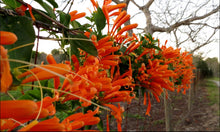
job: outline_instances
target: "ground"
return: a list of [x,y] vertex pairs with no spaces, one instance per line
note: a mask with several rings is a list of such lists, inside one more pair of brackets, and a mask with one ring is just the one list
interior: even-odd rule
[[[196,88],[196,93],[193,99],[192,109],[191,112],[188,112],[188,93],[184,95],[180,93],[172,93],[168,95],[170,95],[172,111],[172,118],[171,123],[173,130],[178,131],[220,131],[219,122],[219,103],[210,103],[210,99],[208,98],[208,94],[206,86],[205,81],[201,81],[200,85]],[[164,105],[163,98],[161,98],[161,102],[157,103],[155,99],[152,99],[152,105],[151,109],[150,116],[145,116],[147,106],[143,106],[143,96],[140,101],[134,99],[130,105],[123,104],[125,109],[123,122],[122,123],[122,129],[130,131],[165,131]],[[110,121],[110,130],[117,130],[117,125],[115,119],[112,117]],[[105,114],[104,112],[102,116],[104,125],[105,126]]]

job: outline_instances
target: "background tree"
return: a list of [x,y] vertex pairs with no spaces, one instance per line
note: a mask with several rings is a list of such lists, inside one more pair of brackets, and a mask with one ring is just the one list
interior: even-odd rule
[[[174,42],[176,47],[182,47],[186,46],[188,51],[190,50],[192,53],[209,44],[214,46],[219,40],[218,37],[218,32],[220,27],[219,24],[219,11],[220,7],[218,1],[212,0],[204,0],[200,1],[186,0],[181,1],[173,0],[162,1],[160,0],[112,0],[116,3],[127,3],[127,8],[125,8],[131,15],[133,11],[129,12],[130,6],[136,5],[134,6],[140,10],[133,15],[131,20],[137,18],[137,16],[142,15],[142,19],[138,22],[144,21],[144,24],[139,24],[139,28],[140,32],[153,34],[156,33],[168,33]],[[130,24],[129,20],[128,22],[124,24]],[[188,44],[187,46],[184,44]]]
[[213,70],[212,72],[211,68],[209,68],[207,63],[205,63],[207,62],[202,59],[200,59],[197,63],[197,64],[196,68],[199,69],[200,69],[201,74],[201,78],[203,78],[212,77],[213,75]]
[[219,77],[220,74],[218,73],[220,72],[219,69],[219,63],[217,58],[216,57],[214,58],[207,58],[205,61],[210,69],[213,71],[213,76],[215,77]]
[[60,53],[61,52],[57,49],[53,49],[51,52],[52,55],[56,55]]

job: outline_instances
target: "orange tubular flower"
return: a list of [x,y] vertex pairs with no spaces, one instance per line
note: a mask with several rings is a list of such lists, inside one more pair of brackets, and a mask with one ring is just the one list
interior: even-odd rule
[[[166,65],[171,64],[174,70],[174,74],[175,73],[177,74],[173,76],[174,80],[173,82],[177,83],[178,84],[176,87],[178,93],[182,88],[184,94],[187,88],[189,90],[191,81],[190,81],[193,77],[193,71],[191,71],[195,68],[192,64],[192,59],[191,54],[189,54],[186,52],[180,53],[180,48],[178,49],[174,49],[171,47],[166,47],[167,40],[166,42],[165,40],[165,45],[160,47],[163,50],[159,51],[159,53],[157,54],[162,55],[163,60]],[[166,80],[166,84],[170,85],[171,82],[167,82]],[[161,80],[157,80],[161,82],[163,81]],[[168,74],[171,74],[167,72],[165,72]],[[163,86],[163,87],[167,87],[169,89],[167,86]],[[164,82],[163,84],[165,84]]]
[[[36,118],[39,112],[40,106],[41,101],[37,102],[36,102],[29,100],[10,100],[8,101],[1,101],[0,103],[1,107],[0,111],[1,117],[0,115],[1,123],[1,127],[4,127],[0,129],[2,130],[6,129],[10,130],[12,130],[16,127],[21,125],[9,119],[10,118],[14,119],[22,123],[24,123],[28,121]],[[54,105],[51,103],[58,100],[58,95],[57,95],[53,98],[49,97],[45,97],[43,100],[43,105],[40,113],[39,118],[44,118],[50,115],[54,115],[56,111]],[[21,131],[27,131],[33,126],[37,124],[39,122],[33,122],[33,123],[21,129]],[[6,121],[7,125],[5,123]],[[6,120],[1,120],[4,119]]]
[[[118,23],[115,22],[117,24],[115,25],[116,26],[115,29],[111,32],[112,35],[114,35],[115,32],[116,32],[116,31],[120,26],[130,19],[130,15],[127,14],[127,15],[126,15],[118,21]],[[112,28],[112,29],[115,27]],[[119,17],[119,16],[118,16]],[[113,25],[114,26],[114,25]]]
[[73,11],[72,11],[69,13],[71,17],[72,16],[77,15],[75,14],[79,11],[75,10]]
[[132,29],[137,27],[139,25],[135,23],[136,24],[131,24],[126,26],[119,30],[119,31],[116,35],[116,36],[120,35],[124,32]]
[[39,121],[35,120],[29,123],[29,124],[22,128],[17,131],[28,131],[34,126],[38,124],[38,122]]
[[19,15],[24,16],[25,14],[26,9],[27,11],[27,6],[23,5],[21,5],[21,6],[16,8],[15,10]]
[[126,11],[122,11],[118,16],[114,22],[111,32],[113,32],[113,31],[115,27],[121,19],[125,16],[126,16],[127,12]]
[[79,129],[84,126],[87,125],[94,125],[99,123],[100,119],[99,117],[94,117],[95,114],[96,116],[97,112],[98,114],[99,108],[98,106],[95,111],[90,111],[92,110],[87,111],[87,113],[85,114],[81,113],[77,113],[69,116],[62,121],[62,125],[63,123],[67,128],[67,130],[71,130],[71,131]]
[[113,115],[117,122],[118,130],[118,131],[122,131],[121,126],[122,120],[122,116],[121,118],[123,111],[124,113],[124,108],[123,107],[121,108],[119,103],[118,105],[118,109],[115,105],[109,104],[104,104],[104,106],[106,106],[112,109],[111,115],[112,114]]
[[8,59],[7,54],[7,50],[2,46],[1,45],[9,45],[15,43],[17,40],[17,36],[13,33],[5,31],[0,31],[0,66],[1,66],[0,69],[0,79],[1,83],[0,92],[6,92],[10,86],[12,82],[12,77],[10,71],[10,66],[8,61],[6,60]]
[[107,9],[107,6],[105,5],[103,5],[102,9],[104,14],[107,21],[108,28],[108,32],[109,34],[109,29],[110,25],[109,20],[109,13]]
[[98,2],[94,0],[89,0],[92,2],[94,9],[96,8],[97,10],[98,6]]
[[7,51],[8,50],[4,49],[4,47],[0,45],[0,56],[1,54],[0,59],[0,76],[1,84],[0,91],[3,92],[7,92],[8,89],[12,83],[12,76],[10,72],[10,66],[8,61],[6,60],[8,59],[7,55]]
[[150,115],[151,103],[150,98],[150,94],[148,92],[148,105],[145,115],[151,116]]
[[29,71],[25,72],[17,77],[20,78],[21,78],[31,74],[33,73],[32,72],[38,77],[37,78],[34,76],[33,75],[23,80],[22,83],[26,83],[31,82],[39,80],[37,79],[42,80],[49,79],[57,77],[57,75],[53,73],[49,72],[50,71],[54,72],[58,74],[64,75],[68,73],[71,69],[69,65],[65,64],[52,64],[48,65],[44,65],[40,66],[46,69],[48,69],[48,71],[42,69],[38,67],[36,68],[31,69],[32,73],[31,71],[30,73]]
[[36,20],[32,12],[32,6],[28,4],[26,5],[21,5],[21,6],[16,8],[15,10],[19,15],[24,16],[25,14],[26,9],[27,11],[27,8],[29,8],[29,12],[32,19],[34,22]]
[[84,17],[86,14],[87,13],[84,12],[76,14],[72,13],[70,14],[71,16],[71,20],[69,21],[73,21],[80,18]]
[[[176,75],[173,71],[169,70],[168,69],[168,65],[160,65],[160,63],[164,61],[156,59],[152,61],[149,59],[148,61],[149,67],[146,67],[144,63],[142,65],[140,69],[139,67],[139,75],[137,78],[140,82],[140,84],[141,86],[146,88],[149,92],[153,92],[152,93],[158,102],[160,102],[159,97],[163,91],[163,88],[173,91],[174,91],[174,83],[170,81],[170,78],[174,78]],[[148,106],[147,110],[146,115],[149,115],[151,105],[150,102],[150,96],[148,93]],[[146,94],[145,97],[146,99]],[[146,104],[146,101],[145,102]]]
[[29,131],[65,131],[65,126],[63,124],[59,123],[59,119],[55,116],[53,118],[46,120],[40,122],[29,129]]
[[71,58],[72,61],[74,66],[74,71],[77,72],[79,71],[79,67],[80,67],[79,61],[75,55],[72,55]]
[[16,123],[12,120],[8,119],[0,119],[0,130],[8,130],[12,128],[15,124]]
[[[57,92],[57,96],[56,94],[55,97],[52,98],[48,96],[46,97],[44,97],[43,102],[42,110],[40,114],[40,117],[38,118],[42,118],[53,115],[56,113],[56,110],[53,104],[53,102],[58,101],[59,94]],[[39,101],[35,103],[38,105],[38,110],[36,111],[34,116],[35,117],[36,117],[35,115],[37,115],[38,114],[41,102],[42,101]]]
[[32,117],[32,116],[38,108],[37,104],[33,101],[27,100],[9,100],[7,101],[0,101],[0,106],[1,104],[0,110],[1,110],[0,112],[1,116],[0,118],[3,119],[12,118],[16,120],[23,120],[25,118],[27,119]]
[[13,44],[17,41],[17,37],[14,33],[5,31],[0,31],[0,45],[8,45]]
[[[46,58],[49,64],[57,64],[54,58],[50,53],[48,56],[47,54],[47,58]],[[60,84],[60,78],[59,77],[55,77],[54,80],[54,88],[57,89],[58,89],[58,88]]]
[[117,9],[121,9],[126,7],[128,5],[125,3],[119,3],[121,4],[113,5],[108,5],[108,8],[107,9],[109,13]]

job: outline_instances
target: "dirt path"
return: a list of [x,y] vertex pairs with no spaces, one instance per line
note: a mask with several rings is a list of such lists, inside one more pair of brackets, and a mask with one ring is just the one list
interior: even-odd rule
[[220,87],[220,81],[212,80],[211,81],[215,82],[218,87]]
[[205,83],[201,84],[198,90],[197,96],[195,99],[194,106],[192,111],[188,117],[187,119],[186,117],[184,124],[179,129],[179,130],[188,131],[220,131],[219,122],[219,112],[218,114],[219,108],[219,104],[210,105],[210,102],[208,98],[208,94],[204,84]]
[[[207,97],[208,95],[204,84],[198,87],[196,96],[194,96],[194,100],[192,110],[189,114],[188,111],[188,94],[184,95],[180,93],[179,94],[175,93],[170,94],[171,98],[172,112],[172,125],[174,130],[179,131],[220,131],[219,122],[219,115],[218,113],[219,109],[219,105],[217,104],[211,106],[209,101]],[[165,131],[164,104],[162,97],[161,102],[157,103],[155,99],[150,100],[152,101],[151,112],[150,111],[151,116],[145,116],[147,106],[143,106],[143,96],[141,101],[137,100],[133,100],[130,105],[124,105],[125,108],[124,117],[122,124],[122,130],[135,131]],[[110,126],[110,130],[117,130],[117,125],[115,119],[111,117]],[[102,117],[104,126],[105,126],[105,113]]]

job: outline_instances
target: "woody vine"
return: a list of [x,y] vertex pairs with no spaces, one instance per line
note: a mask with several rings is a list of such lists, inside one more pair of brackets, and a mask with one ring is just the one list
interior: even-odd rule
[[[178,92],[185,94],[190,87],[194,67],[192,63],[192,55],[187,52],[180,52],[181,48],[176,49],[166,46],[167,41],[162,42],[148,34],[133,34],[130,37],[127,32],[138,27],[136,23],[124,26],[124,23],[130,19],[130,15],[125,11],[121,10],[127,5],[124,3],[113,5],[110,0],[104,0],[103,6],[93,0],[91,0],[93,7],[93,11],[90,18],[83,12],[78,12],[75,10],[69,12],[64,12],[60,10],[55,10],[58,6],[54,0],[46,0],[46,2],[40,0],[36,0],[46,11],[39,10],[20,0],[2,1],[6,6],[0,9],[0,20],[1,24],[0,28],[1,66],[1,108],[0,112],[1,130],[36,131],[59,131],[90,130],[92,125],[97,125],[98,130],[112,130],[109,126],[109,116],[112,115],[117,123],[117,127],[118,131],[122,131],[121,126],[123,122],[123,117],[124,108],[120,106],[120,102],[124,102],[131,103],[133,99],[139,97],[139,89],[144,96],[144,105],[146,105],[146,116],[150,116],[151,106],[151,98],[155,98],[159,103],[161,94],[164,93],[169,96],[167,91]],[[47,62],[42,62],[41,65],[30,63],[30,58],[34,44],[37,44],[39,39],[49,39],[58,41],[61,47],[69,57],[69,60],[65,60],[61,63],[57,63],[52,55],[47,56]],[[34,25],[39,29],[44,29],[50,34],[50,38],[40,36],[34,32]],[[107,112],[107,124],[103,124],[100,116],[103,112]],[[90,24],[80,24],[77,20],[84,17],[90,21]],[[69,46],[68,50],[63,47]],[[62,33],[59,37],[58,33]]]

